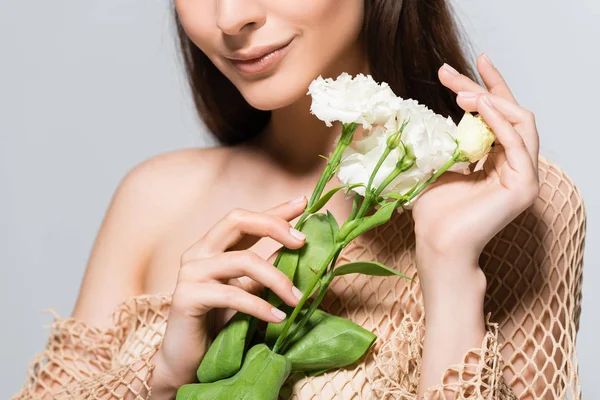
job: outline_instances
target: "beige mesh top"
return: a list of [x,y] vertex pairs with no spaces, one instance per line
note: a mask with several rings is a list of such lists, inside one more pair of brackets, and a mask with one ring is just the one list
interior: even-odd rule
[[[485,248],[479,261],[488,279],[485,308],[487,332],[481,346],[466,353],[462,363],[449,367],[436,387],[429,388],[426,398],[489,399],[581,399],[575,344],[581,307],[582,259],[585,239],[586,215],[579,192],[570,179],[557,166],[540,156],[539,168],[541,191],[535,203],[498,234]],[[377,334],[378,339],[364,358],[352,366],[312,378],[297,374],[290,377],[281,392],[282,399],[416,399],[424,325],[422,298],[414,263],[414,238],[411,212],[406,210],[395,215],[393,221],[358,239],[345,249],[338,262],[344,263],[353,260],[377,260],[417,278],[417,283],[398,278],[347,275],[336,279],[322,305],[328,312],[349,318]],[[167,320],[170,301],[169,294],[135,296],[115,310],[113,329],[99,330],[71,318],[55,319],[46,349],[31,362],[25,386],[13,399],[66,398],[116,399],[120,398],[145,399],[150,397],[151,389],[147,383],[153,367],[150,357],[160,345]]]

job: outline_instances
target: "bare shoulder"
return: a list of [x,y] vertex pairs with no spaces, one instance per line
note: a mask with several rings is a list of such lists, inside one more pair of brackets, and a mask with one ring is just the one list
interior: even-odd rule
[[186,210],[189,204],[200,201],[204,196],[205,188],[210,187],[226,166],[232,148],[225,147],[216,147],[212,148],[195,148],[175,150],[156,155],[145,160],[134,166],[122,179],[113,197],[112,204],[126,213],[121,221],[132,221],[132,218],[147,219],[151,217],[152,221],[146,221],[145,225],[150,233],[162,230],[163,226]]
[[154,156],[137,164],[124,175],[114,193],[100,227],[90,255],[73,316],[98,326],[106,326],[110,324],[110,315],[117,305],[131,297],[142,293],[142,278],[152,250],[168,226],[184,212],[192,202],[201,201],[203,190],[215,180],[226,165],[231,148],[224,147],[175,150]]
[[[130,195],[141,197],[139,201],[154,203],[154,205],[162,205],[169,206],[171,201],[178,201],[174,197],[175,192],[199,190],[205,184],[211,183],[219,174],[225,166],[227,160],[231,150],[226,147],[216,147],[212,148],[195,148],[176,150],[154,156],[134,166],[122,180],[119,187],[128,187],[132,189]],[[147,197],[148,194],[153,194],[153,197]]]

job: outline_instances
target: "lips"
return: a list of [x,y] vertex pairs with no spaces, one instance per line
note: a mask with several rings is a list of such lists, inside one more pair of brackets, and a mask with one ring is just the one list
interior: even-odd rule
[[237,51],[233,53],[231,57],[227,57],[230,59],[240,61],[249,61],[258,59],[268,54],[284,47],[288,45],[293,39],[293,38],[277,44],[261,45],[255,46],[245,51]]
[[246,74],[254,74],[266,71],[274,66],[277,62],[281,60],[288,50],[293,41],[293,37],[292,39],[282,44],[259,46],[254,47],[244,52],[237,52],[232,57],[228,57],[233,66],[239,71]]

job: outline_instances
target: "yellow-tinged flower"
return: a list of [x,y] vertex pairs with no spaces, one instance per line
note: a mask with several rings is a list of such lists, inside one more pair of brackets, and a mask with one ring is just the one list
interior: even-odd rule
[[492,144],[496,138],[494,133],[480,115],[476,117],[467,111],[458,125],[456,133],[456,139],[458,139],[461,158],[470,162],[476,162],[483,158],[490,150]]

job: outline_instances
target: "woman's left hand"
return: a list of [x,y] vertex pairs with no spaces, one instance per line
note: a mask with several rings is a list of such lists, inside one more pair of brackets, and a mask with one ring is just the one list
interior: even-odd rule
[[477,61],[477,67],[487,89],[444,65],[439,69],[439,77],[442,84],[458,94],[457,102],[463,110],[479,113],[496,134],[496,142],[481,170],[466,175],[450,172],[442,174],[437,181],[427,188],[414,203],[413,216],[415,223],[419,277],[424,288],[428,285],[437,286],[432,282],[442,280],[449,276],[466,278],[472,275],[481,279],[482,274],[478,264],[478,259],[484,247],[496,234],[533,203],[539,193],[538,166],[539,139],[533,113],[518,104],[505,81],[486,56],[482,54]]

